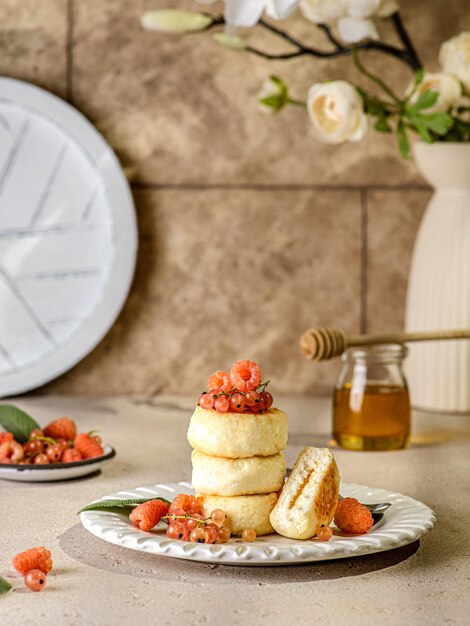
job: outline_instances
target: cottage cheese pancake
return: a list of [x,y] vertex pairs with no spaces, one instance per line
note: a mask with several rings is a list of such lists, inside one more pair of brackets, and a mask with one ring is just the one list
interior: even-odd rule
[[237,459],[209,456],[194,450],[192,454],[192,485],[196,492],[203,494],[226,496],[234,496],[271,493],[280,490],[284,483],[286,466],[284,456],[280,454],[264,457],[258,456]]
[[191,446],[199,452],[208,455],[235,459],[256,456],[271,456],[277,454],[287,446],[287,414],[277,408],[271,408],[261,413],[242,413],[230,412],[220,413],[213,409],[204,409],[198,405],[191,418],[187,437]]
[[270,514],[277,501],[278,497],[278,493],[270,493],[259,495],[251,495],[228,497],[198,494],[198,499],[203,505],[205,517],[208,517],[213,510],[220,509],[224,511],[233,534],[241,536],[243,530],[248,528],[255,530],[257,536],[269,534],[273,532],[273,528],[270,522]]

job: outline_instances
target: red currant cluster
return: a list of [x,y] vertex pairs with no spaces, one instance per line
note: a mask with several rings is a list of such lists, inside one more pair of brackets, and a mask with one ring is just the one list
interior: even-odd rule
[[230,411],[244,413],[259,413],[270,408],[273,403],[273,396],[265,390],[269,382],[263,383],[260,368],[255,362],[244,360],[235,362],[229,373],[222,371],[217,371],[209,377],[207,385],[208,391],[203,393],[198,400],[198,404],[204,409],[214,409],[221,414]]
[[37,465],[64,463],[69,463],[100,456],[104,454],[104,450],[101,444],[101,437],[92,433],[78,433],[75,423],[71,418],[64,417],[50,423],[42,430],[37,428],[30,432],[28,441],[22,445],[14,439],[13,432],[0,432],[0,463],[4,464]]
[[[168,524],[166,534],[169,538],[198,543],[219,544],[228,542],[231,536],[231,529],[224,512],[220,509],[215,509],[208,518],[204,518],[202,504],[195,496],[184,494],[178,494],[170,505],[161,500],[151,500],[138,505],[130,514],[130,519],[139,529],[149,532],[162,520]],[[252,529],[245,529],[242,535],[243,541],[252,542],[256,537],[256,532]]]

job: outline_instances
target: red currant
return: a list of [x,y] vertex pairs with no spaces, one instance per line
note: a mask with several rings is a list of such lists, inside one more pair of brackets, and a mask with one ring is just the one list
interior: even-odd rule
[[50,461],[48,457],[45,453],[40,453],[35,456],[33,460],[34,464],[42,465],[43,464],[50,464]]
[[242,533],[242,539],[243,541],[251,543],[255,541],[256,537],[256,531],[253,529],[244,529]]
[[211,396],[214,401],[223,393],[222,389],[218,388],[216,388],[211,390],[205,395]]
[[62,446],[59,444],[54,444],[50,446],[49,446],[46,453],[48,458],[50,462],[55,463],[59,462],[61,458],[63,451]]
[[190,516],[192,517],[187,519],[186,524],[190,532],[194,530],[196,528],[201,527],[204,520],[203,516],[199,514],[195,513]]
[[317,537],[319,541],[328,542],[331,538],[333,534],[333,531],[330,526],[323,526],[318,530],[317,535]]
[[38,438],[39,437],[43,437],[44,435],[43,431],[42,430],[38,428],[39,429],[34,429],[30,432],[29,436],[29,440],[31,441]]
[[245,395],[245,401],[247,406],[252,409],[257,410],[257,407],[259,403],[259,394],[255,391],[247,391]]
[[24,444],[24,452],[26,456],[34,455],[35,454],[42,451],[43,447],[41,440],[33,439]]
[[231,530],[229,526],[224,526],[219,527],[218,536],[216,542],[217,543],[225,543],[229,541],[231,534]]
[[218,527],[220,527],[224,524],[226,517],[225,512],[220,509],[216,509],[211,512],[211,513],[210,517],[212,522]]
[[214,404],[214,400],[213,396],[209,393],[205,393],[200,396],[198,402],[201,407],[202,408],[207,410],[212,409]]
[[214,407],[217,412],[224,413],[228,411],[230,407],[229,401],[227,397],[223,395],[217,398],[214,403]]
[[37,592],[42,590],[45,586],[47,581],[47,577],[42,571],[37,569],[34,569],[27,572],[24,578],[25,585],[32,591]]
[[169,524],[166,531],[166,535],[171,539],[176,539],[186,541],[189,539],[189,531],[186,525],[180,522],[183,520],[178,520]]
[[264,409],[267,409],[271,407],[273,403],[273,397],[270,393],[266,391],[262,391],[259,395],[260,395],[260,400],[264,405]]
[[205,529],[202,527],[198,527],[193,530],[192,531],[190,535],[190,541],[192,542],[205,543]]
[[237,392],[230,396],[230,408],[234,411],[238,412],[243,410],[245,406],[245,398],[243,394]]
[[215,543],[218,537],[219,531],[218,527],[214,524],[208,524],[205,528],[205,536],[204,534],[205,543],[211,544]]

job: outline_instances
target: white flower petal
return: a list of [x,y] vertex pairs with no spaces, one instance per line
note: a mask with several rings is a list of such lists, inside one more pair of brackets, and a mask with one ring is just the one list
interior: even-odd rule
[[337,26],[339,35],[342,40],[348,43],[355,43],[365,39],[379,39],[379,35],[374,23],[372,20],[353,17],[343,17],[338,20]]
[[381,4],[376,14],[380,17],[388,17],[399,10],[399,3],[394,0],[382,0]]
[[380,6],[381,0],[347,0],[347,14],[352,17],[363,18],[367,18],[372,16],[376,14]]
[[[417,101],[420,95],[426,91],[430,90],[438,93],[438,99],[433,106],[422,110],[424,114],[442,111],[448,111],[456,102],[460,97],[462,93],[462,87],[458,79],[449,74],[439,73],[433,73],[427,72],[413,95],[410,99],[410,103],[413,104]],[[410,93],[413,88],[411,83],[406,93]]]
[[224,14],[226,22],[229,24],[237,27],[246,28],[254,26],[259,20],[264,10],[267,6],[269,0],[226,0]]
[[268,16],[276,20],[282,20],[287,18],[294,10],[299,3],[300,0],[268,0],[266,12]]
[[304,17],[308,20],[314,23],[331,23],[336,21],[340,17],[346,15],[346,0],[301,0],[299,8]]
[[470,32],[463,32],[458,35],[443,43],[440,50],[439,59],[443,71],[449,74],[452,74],[460,80],[466,93],[470,94]]

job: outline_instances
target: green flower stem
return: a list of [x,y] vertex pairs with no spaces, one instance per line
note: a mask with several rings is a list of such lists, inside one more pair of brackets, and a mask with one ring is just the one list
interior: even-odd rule
[[359,59],[356,47],[353,47],[352,55],[354,64],[359,71],[371,81],[380,87],[395,103],[401,107],[401,101],[385,83],[377,76],[368,71],[362,64]]
[[[307,102],[296,99],[288,97],[286,101],[287,104],[290,104],[295,106],[299,106],[303,108],[306,108],[306,103]],[[265,386],[268,384],[266,383],[264,386]]]

